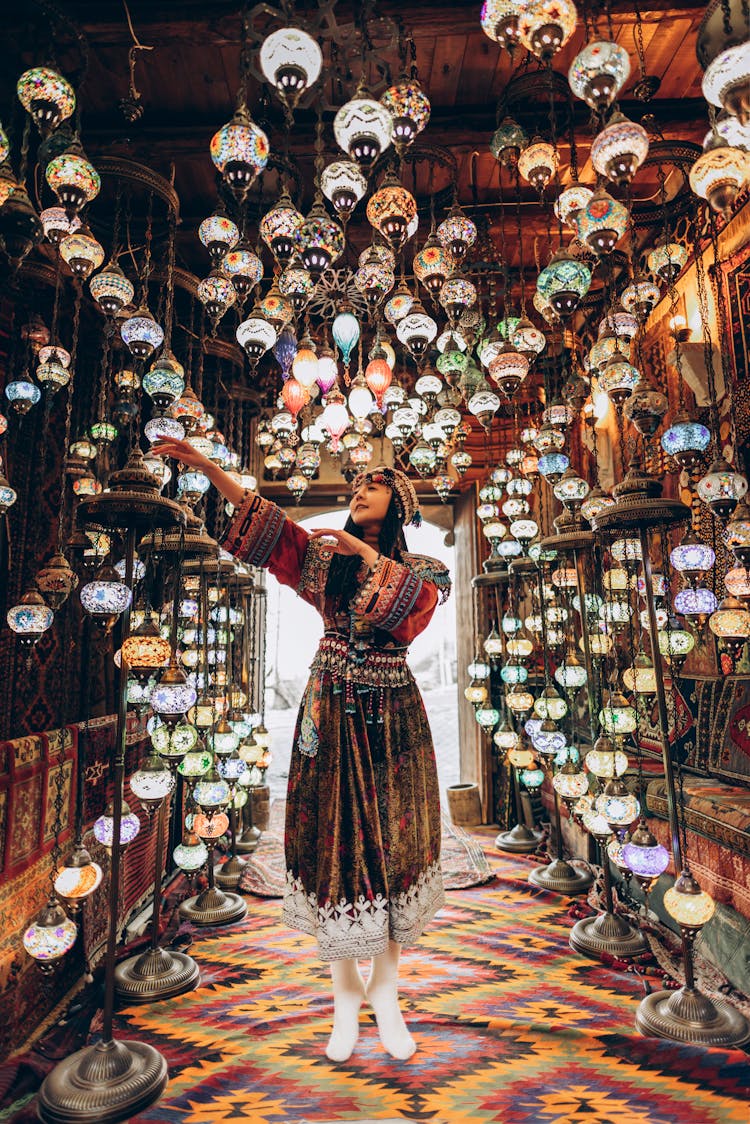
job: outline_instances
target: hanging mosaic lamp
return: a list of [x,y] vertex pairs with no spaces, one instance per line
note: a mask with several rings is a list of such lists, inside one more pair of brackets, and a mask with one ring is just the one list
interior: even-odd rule
[[711,442],[711,434],[709,429],[686,413],[681,413],[676,416],[669,428],[665,430],[661,437],[661,444],[666,454],[673,457],[681,467],[688,470],[695,466]]
[[20,264],[43,238],[43,226],[24,187],[18,184],[0,211],[0,244],[14,267]]
[[396,334],[400,342],[406,346],[414,358],[418,360],[423,356],[437,334],[437,324],[425,311],[420,301],[416,299],[413,304],[409,314],[398,322]]
[[101,271],[91,278],[89,285],[89,289],[93,298],[101,310],[108,316],[114,317],[121,309],[132,302],[134,295],[134,287],[115,260],[111,260]]
[[105,255],[103,247],[93,235],[88,227],[84,225],[73,233],[68,235],[60,242],[59,249],[60,255],[67,264],[75,277],[81,280],[85,280],[103,263]]
[[331,203],[338,215],[345,221],[351,216],[357,204],[367,193],[368,185],[367,180],[356,163],[352,161],[335,161],[324,168],[320,178],[321,192]]
[[505,343],[498,354],[491,361],[488,368],[489,377],[493,380],[503,393],[509,398],[514,394],[528,374],[529,362],[526,357],[509,343]]
[[406,238],[407,230],[417,211],[416,201],[411,193],[402,187],[394,172],[390,171],[377,191],[372,194],[367,206],[367,218],[370,223],[386,240],[394,250],[400,249]]
[[614,101],[630,75],[630,63],[627,51],[621,46],[611,41],[597,40],[586,45],[575,58],[568,72],[568,81],[574,95],[584,101],[596,112],[602,114]]
[[257,176],[266,166],[269,154],[269,145],[267,136],[258,126],[253,123],[246,107],[240,105],[229,123],[223,126],[213,137],[210,144],[211,159],[229,187],[242,200]]
[[484,0],[481,11],[480,20],[482,29],[486,35],[501,47],[513,51],[518,42],[519,30],[519,16],[523,5],[516,0]]
[[69,369],[70,359],[69,353],[63,349],[59,350],[53,347],[40,349],[47,353],[42,360],[40,351],[40,361],[35,373],[38,381],[52,393],[67,385],[71,377],[71,373]]
[[197,288],[197,296],[204,308],[209,318],[215,327],[224,314],[235,302],[237,298],[237,292],[230,278],[221,269],[214,269],[208,276],[200,281]]
[[346,407],[346,401],[339,388],[335,387],[326,396],[324,409],[319,420],[322,427],[329,435],[331,446],[331,450],[335,456],[340,448],[340,441],[343,434],[350,426],[352,422]]
[[587,265],[573,258],[565,250],[559,250],[553,257],[549,264],[540,274],[537,280],[537,291],[550,305],[558,316],[566,317],[572,314],[588,291],[591,281],[591,270]]
[[429,120],[431,109],[429,100],[416,77],[404,76],[386,90],[380,101],[392,117],[393,137],[394,145],[400,153],[414,141],[417,135],[423,131]]
[[750,120],[750,64],[748,60],[748,42],[746,33],[742,42],[733,45],[718,53],[706,68],[702,82],[703,96],[710,104],[723,109],[745,126]]
[[454,260],[459,262],[464,259],[468,251],[475,243],[477,236],[477,229],[475,223],[466,216],[458,203],[454,202],[447,217],[437,228],[437,236],[441,243],[449,252]]
[[46,135],[55,129],[65,120],[71,117],[75,109],[76,100],[73,88],[58,72],[46,67],[36,67],[24,72],[20,77],[17,84],[17,92],[20,102],[31,116],[42,134]]
[[519,17],[519,42],[529,51],[543,61],[549,61],[568,41],[574,33],[577,23],[577,10],[571,0],[531,0],[523,5]]
[[537,136],[522,151],[517,161],[518,173],[541,194],[554,177],[559,165],[559,157],[556,147]]
[[354,348],[359,341],[360,335],[360,322],[349,309],[344,309],[335,316],[331,329],[331,334],[344,362],[344,366],[349,366]]
[[662,280],[669,284],[675,281],[687,261],[688,254],[686,249],[680,244],[669,240],[661,239],[649,254],[647,260],[648,268]]
[[490,390],[478,390],[472,395],[467,404],[469,411],[487,432],[490,428],[501,403],[499,397]]
[[631,364],[621,352],[616,351],[610,360],[605,364],[600,373],[598,379],[600,391],[606,393],[615,406],[620,407],[631,394],[641,380],[641,375],[637,368]]
[[222,262],[224,255],[235,247],[240,240],[240,231],[236,224],[223,213],[215,213],[202,221],[198,229],[198,237],[208,252],[214,266],[218,267]]
[[278,261],[285,265],[299,248],[299,232],[304,222],[304,217],[294,206],[286,188],[280,196],[275,206],[264,215],[259,225],[260,236]]
[[354,279],[355,286],[365,299],[371,312],[380,304],[388,292],[392,289],[395,282],[395,275],[389,266],[383,265],[371,247],[360,260],[360,264],[355,274]]
[[294,105],[305,90],[309,89],[319,78],[322,66],[322,52],[317,42],[305,31],[296,27],[284,27],[268,35],[262,43],[259,59],[262,73],[286,104]]
[[101,186],[101,180],[95,168],[87,159],[79,142],[75,142],[63,153],[51,160],[46,167],[45,176],[47,183],[70,220],[87,204],[98,196]]
[[319,195],[299,230],[300,256],[305,266],[310,272],[316,278],[340,257],[345,247],[345,237],[341,226],[329,217]]
[[432,297],[437,297],[443,284],[454,270],[454,264],[449,253],[440,243],[434,233],[430,233],[422,250],[415,255],[413,263],[414,274]]
[[696,488],[699,497],[718,518],[724,520],[730,516],[739,502],[748,492],[748,481],[743,475],[735,471],[721,455],[712,462],[707,472],[698,482]]
[[495,131],[490,142],[490,151],[495,158],[503,167],[512,168],[517,166],[521,154],[529,144],[528,136],[518,123],[510,116],[506,116],[501,122]]
[[4,473],[2,467],[2,462],[0,459],[0,517],[4,516],[12,505],[16,502],[17,496],[17,492],[12,487]]
[[14,412],[22,416],[29,412],[32,406],[38,403],[41,397],[41,390],[26,377],[9,383],[5,386],[5,394]]
[[140,360],[146,360],[153,354],[154,350],[162,344],[164,339],[163,329],[157,323],[147,308],[140,306],[133,315],[121,323],[120,333],[133,358]]
[[37,590],[30,589],[21,598],[19,603],[13,606],[7,611],[6,618],[9,626],[22,645],[29,647],[34,646],[48,630],[53,623],[54,615]]
[[[81,225],[80,220],[76,215],[70,220],[62,207],[48,207],[40,213],[40,217],[46,238],[56,248],[67,234],[75,232]],[[2,197],[2,190],[0,187],[0,200],[5,201]],[[0,176],[3,170],[0,169]]]
[[740,565],[750,569],[750,506],[744,496],[738,503],[724,531],[724,541],[726,546],[733,554]]
[[310,272],[299,259],[292,259],[278,278],[280,292],[289,299],[295,312],[299,314],[305,307],[315,287],[315,281]]
[[589,246],[597,254],[602,256],[611,252],[625,232],[628,221],[628,212],[626,207],[611,197],[601,185],[596,190],[586,206],[579,211],[576,217],[576,226],[579,238]]
[[696,160],[690,170],[689,179],[690,186],[695,195],[707,201],[712,210],[729,218],[738,195],[746,183],[750,174],[750,153],[727,144],[716,132],[710,134],[704,146],[704,151]]
[[236,330],[236,338],[247,354],[253,369],[257,364],[258,360],[275,344],[277,337],[276,331],[268,321],[260,313],[259,305],[255,305],[250,317],[239,324]]
[[631,182],[637,171],[647,157],[649,149],[648,133],[642,125],[631,121],[619,112],[615,112],[607,124],[595,137],[591,149],[592,164],[596,172],[618,185],[623,186]]
[[81,587],[80,597],[83,607],[100,628],[106,633],[110,631],[120,616],[131,603],[132,593],[129,587],[121,581],[119,576],[112,566],[106,564],[97,573],[94,579]]
[[221,259],[221,269],[231,280],[237,294],[238,299],[242,302],[261,280],[263,275],[263,266],[261,261],[250,245],[244,241],[239,241],[234,248],[227,251]]
[[333,125],[335,138],[341,149],[362,167],[369,168],[375,161],[390,145],[393,137],[393,119],[387,108],[379,102],[366,96],[364,89],[360,88],[352,99],[340,108],[336,114]]
[[562,190],[554,204],[554,210],[561,222],[575,230],[575,221],[577,214],[589,203],[594,193],[590,188],[580,184],[576,183]]

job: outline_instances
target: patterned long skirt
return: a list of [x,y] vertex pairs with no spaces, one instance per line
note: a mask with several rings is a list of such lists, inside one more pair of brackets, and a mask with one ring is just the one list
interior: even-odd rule
[[[285,839],[287,883],[282,916],[286,925],[317,937],[321,959],[368,958],[387,950],[389,938],[404,945],[413,945],[445,900],[439,859],[441,830],[438,778],[431,734],[421,695],[409,672],[408,685],[349,691],[330,672],[314,671],[299,712],[289,777]],[[313,756],[299,751],[307,700],[313,690],[320,702],[316,715],[317,751]]]

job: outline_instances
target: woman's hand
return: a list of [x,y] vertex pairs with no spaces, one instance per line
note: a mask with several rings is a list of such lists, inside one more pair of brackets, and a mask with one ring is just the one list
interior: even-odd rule
[[343,556],[360,556],[371,569],[375,564],[379,556],[373,548],[347,531],[342,530],[321,528],[310,532],[311,539],[326,539],[330,541],[324,544],[324,548]]
[[212,463],[206,456],[198,451],[186,440],[179,440],[171,438],[165,438],[157,441],[152,447],[151,452],[158,456],[166,456],[175,458],[187,466],[205,471],[207,467],[211,467]]
[[151,450],[155,455],[172,457],[189,467],[202,471],[226,499],[236,508],[241,504],[245,496],[245,491],[241,485],[207,457],[196,450],[187,440],[165,439],[156,442]]

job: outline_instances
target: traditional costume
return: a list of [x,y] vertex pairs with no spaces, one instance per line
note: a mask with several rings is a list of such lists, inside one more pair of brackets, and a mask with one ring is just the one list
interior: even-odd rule
[[[444,901],[439,855],[441,837],[439,791],[432,737],[420,693],[405,659],[408,645],[427,625],[438,603],[448,598],[451,583],[445,565],[426,556],[404,553],[400,562],[381,556],[372,570],[363,562],[357,575],[358,590],[344,613],[325,592],[332,551],[288,518],[278,505],[251,493],[235,513],[224,544],[236,558],[268,570],[319,611],[325,626],[299,712],[289,776],[285,839],[287,882],[283,910],[285,924],[317,937],[321,959],[368,958],[386,951],[390,939],[406,946],[414,943]],[[390,486],[404,524],[418,519],[417,497],[409,478],[397,470],[383,469],[369,476]]]

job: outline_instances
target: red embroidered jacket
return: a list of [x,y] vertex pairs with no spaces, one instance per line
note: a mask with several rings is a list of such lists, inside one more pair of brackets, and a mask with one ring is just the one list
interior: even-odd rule
[[[225,539],[225,548],[240,560],[259,567],[267,567],[280,582],[295,589],[304,600],[316,607],[323,617],[327,632],[336,631],[349,636],[349,615],[343,620],[335,614],[334,607],[324,593],[331,555],[301,527],[288,518],[282,509],[267,499],[251,493],[235,513]],[[351,614],[364,625],[389,634],[395,644],[406,647],[427,625],[438,603],[446,599],[450,591],[450,580],[447,569],[441,562],[422,555],[406,554],[403,563],[381,557],[373,571],[364,574],[360,588],[350,605]]]

